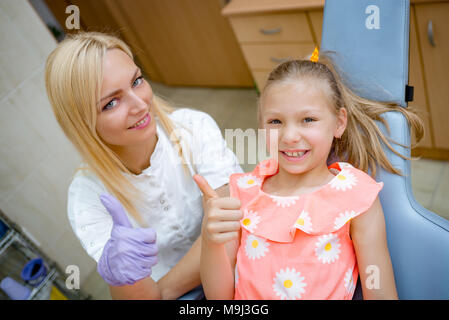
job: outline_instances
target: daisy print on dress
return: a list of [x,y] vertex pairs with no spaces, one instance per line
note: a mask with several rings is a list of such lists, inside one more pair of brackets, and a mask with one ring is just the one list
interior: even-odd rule
[[245,246],[245,250],[246,256],[250,259],[254,260],[259,259],[265,256],[266,252],[268,252],[269,243],[264,239],[253,235],[249,235],[246,240]]
[[238,186],[241,188],[248,188],[261,185],[262,181],[262,180],[250,174],[249,175],[245,175],[239,178],[237,182]]
[[353,268],[349,268],[345,274],[344,280],[344,284],[347,293],[353,293],[355,289],[355,284],[353,278]]
[[280,297],[283,300],[291,300],[300,299],[301,295],[305,293],[305,288],[307,285],[305,281],[305,277],[301,276],[301,273],[296,271],[293,267],[292,269],[287,268],[279,271],[273,279],[273,289],[276,295]]
[[309,233],[313,231],[311,219],[309,213],[303,210],[297,219],[294,225],[294,227],[302,230],[305,232]]
[[249,231],[250,231],[252,234],[257,227],[257,226],[260,221],[260,217],[258,216],[257,212],[249,211],[245,210],[244,213],[244,217],[242,221],[243,226]]
[[354,217],[355,217],[356,213],[355,211],[345,211],[344,213],[340,213],[340,215],[335,219],[334,224],[334,229],[337,230],[344,226],[348,221]]
[[334,261],[338,260],[340,252],[340,245],[338,236],[334,234],[327,234],[329,235],[324,235],[320,237],[316,243],[315,253],[317,257],[323,264],[328,263],[334,262]]
[[287,196],[289,197],[280,196],[270,195],[270,198],[275,202],[278,207],[283,207],[281,208],[289,207],[294,204],[296,203],[296,201],[300,198],[297,196]]
[[357,181],[357,178],[348,170],[342,170],[330,183],[331,187],[337,189],[335,190],[340,190],[345,191],[348,189],[352,189],[352,187],[356,185]]

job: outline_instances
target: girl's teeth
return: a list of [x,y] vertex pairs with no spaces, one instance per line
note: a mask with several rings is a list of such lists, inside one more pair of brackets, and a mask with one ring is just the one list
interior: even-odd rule
[[305,150],[304,152],[283,152],[289,156],[294,157],[300,157],[304,155],[305,154]]

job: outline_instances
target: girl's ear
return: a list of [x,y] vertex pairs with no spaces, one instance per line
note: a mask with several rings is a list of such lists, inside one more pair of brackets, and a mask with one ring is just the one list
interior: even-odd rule
[[336,128],[335,132],[334,137],[340,139],[343,134],[346,128],[347,124],[347,110],[343,107],[339,109],[339,113],[337,117],[337,121]]

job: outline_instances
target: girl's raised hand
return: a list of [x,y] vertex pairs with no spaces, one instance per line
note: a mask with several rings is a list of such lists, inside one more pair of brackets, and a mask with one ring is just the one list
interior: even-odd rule
[[203,196],[204,215],[202,227],[202,239],[208,243],[215,244],[223,244],[227,242],[239,238],[240,222],[243,216],[241,210],[240,211],[241,203],[239,199],[227,197],[220,197],[202,176],[198,175],[194,175],[193,178],[202,192]]

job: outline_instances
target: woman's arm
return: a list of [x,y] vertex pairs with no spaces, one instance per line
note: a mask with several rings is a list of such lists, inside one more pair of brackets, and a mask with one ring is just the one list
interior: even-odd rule
[[[202,250],[201,245],[201,236],[195,242],[192,247],[180,261],[162,278],[158,282],[162,297],[162,299],[176,299],[190,290],[201,284],[200,275],[200,258]],[[229,197],[229,188],[227,184],[215,190],[215,191],[219,197]]]
[[398,299],[395,283],[393,270],[387,244],[384,214],[379,199],[377,198],[369,210],[352,220],[350,230],[357,258],[358,267],[360,275],[364,299]]
[[147,277],[134,283],[133,285],[113,286],[109,285],[109,288],[112,299],[117,300],[161,300],[161,295],[157,284],[151,277]]
[[187,292],[201,284],[199,271],[200,269],[200,260],[201,244],[200,237],[194,242],[191,248],[179,262],[163,277],[157,282],[161,293],[161,298],[165,300],[173,300],[178,298]]

